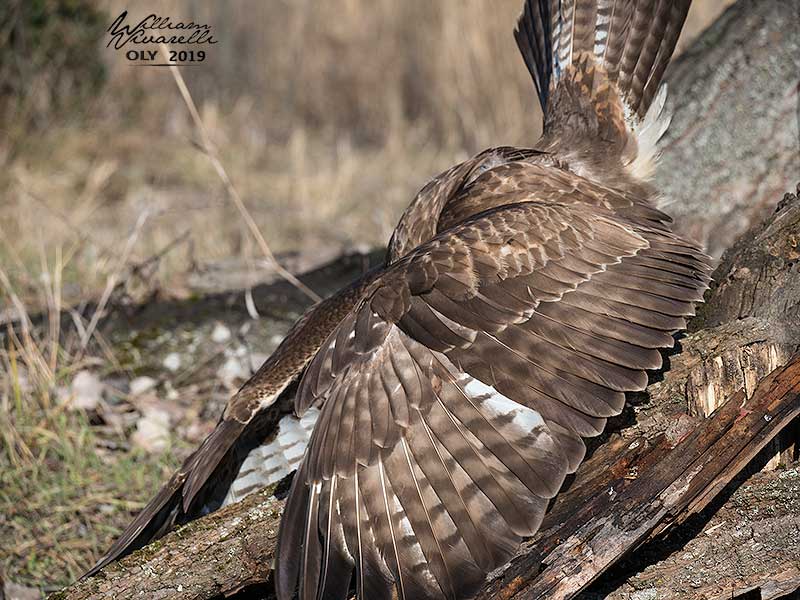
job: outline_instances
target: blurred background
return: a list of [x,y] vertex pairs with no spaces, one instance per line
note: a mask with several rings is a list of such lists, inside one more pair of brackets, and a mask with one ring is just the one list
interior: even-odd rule
[[[151,13],[208,24],[219,43],[206,47],[206,61],[181,70],[221,161],[268,244],[288,268],[299,271],[344,253],[385,245],[402,210],[430,177],[489,145],[533,145],[539,133],[541,117],[534,89],[510,35],[522,2],[478,0],[338,0],[321,3],[308,0],[170,1],[6,0],[0,4],[0,317],[4,327],[0,357],[0,575],[38,594],[71,581],[90,564],[214,424],[221,404],[250,371],[235,366],[243,354],[256,364],[270,348],[248,349],[229,323],[212,322],[202,338],[148,329],[146,339],[102,341],[91,313],[69,310],[97,302],[102,308],[119,289],[128,304],[199,297],[210,292],[252,287],[272,272],[206,154],[197,147],[200,137],[168,68],[131,67],[122,52],[106,48],[109,24],[125,9],[132,24]],[[684,49],[731,1],[696,0],[677,51]],[[202,374],[180,366],[181,356],[169,348],[213,346],[214,366]],[[154,364],[141,342],[168,347]],[[78,341],[65,338],[62,320],[72,320]],[[282,322],[267,332],[273,345],[288,325]]]

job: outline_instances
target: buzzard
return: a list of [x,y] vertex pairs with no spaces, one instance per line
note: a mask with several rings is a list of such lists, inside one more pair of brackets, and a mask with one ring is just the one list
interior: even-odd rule
[[[626,392],[645,389],[648,371],[662,366],[661,348],[670,347],[708,284],[709,260],[698,246],[671,231],[669,217],[654,206],[656,192],[648,181],[654,169],[657,142],[669,124],[661,80],[689,9],[690,0],[527,0],[514,34],[544,110],[544,135],[532,148],[493,147],[449,169],[424,186],[402,216],[392,236],[385,265],[308,311],[254,377],[228,403],[218,427],[136,519],[91,572],[182,523],[273,479],[299,463],[286,504],[277,549],[276,588],[280,599],[345,599],[353,586],[359,598],[456,599],[473,595],[489,572],[507,562],[523,539],[538,530],[549,501],[585,456],[584,438],[601,434],[608,419],[623,410]],[[278,440],[265,440],[264,423],[292,399],[300,421],[282,421]]]

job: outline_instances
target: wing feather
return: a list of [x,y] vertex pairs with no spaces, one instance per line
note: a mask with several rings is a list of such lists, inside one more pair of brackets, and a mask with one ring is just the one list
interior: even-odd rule
[[338,510],[337,500],[339,496],[338,485],[341,478],[333,475],[329,484],[325,486],[322,497],[321,510],[324,506],[324,512],[321,516],[321,521],[326,524],[322,530],[323,546],[321,582],[319,586],[321,598],[333,600],[346,600],[354,563],[349,552],[341,551],[346,549],[342,520]]
[[[467,428],[447,407],[457,403],[463,403],[467,398],[461,388],[451,379],[451,385],[445,386],[439,396],[439,401],[427,415],[426,420],[443,456],[447,457],[448,470],[458,482],[461,495],[481,517],[479,522],[483,524],[485,539],[496,564],[512,553],[522,534],[532,529],[532,523],[525,517],[528,513],[525,490],[518,480],[507,477],[505,482],[495,469],[490,468],[487,450],[481,443],[471,443]],[[511,480],[518,485],[508,485]],[[514,494],[516,490],[523,494]]]
[[602,433],[607,418],[622,411],[626,392],[645,388],[648,370],[661,366],[658,348],[672,345],[671,332],[681,328],[707,282],[705,258],[697,249],[657,227],[629,220],[598,206],[532,201],[481,212],[433,238],[388,268],[318,352],[298,390],[297,409],[321,404],[321,414],[290,496],[278,547],[278,564],[301,557],[300,567],[278,567],[279,597],[285,600],[298,587],[302,598],[344,597],[354,567],[359,597],[389,598],[393,587],[399,599],[460,598],[475,591],[487,573],[507,561],[523,537],[537,531],[549,502],[586,454],[582,437]]
[[428,418],[417,411],[418,426],[410,428],[408,439],[403,439],[403,449],[410,466],[412,461],[410,454],[431,484],[446,510],[451,516],[453,522],[459,524],[459,530],[474,562],[482,569],[490,568],[493,563],[482,533],[480,523],[480,515],[470,511],[470,505],[463,497],[453,478],[453,475],[446,462],[442,451],[436,441],[428,423]]

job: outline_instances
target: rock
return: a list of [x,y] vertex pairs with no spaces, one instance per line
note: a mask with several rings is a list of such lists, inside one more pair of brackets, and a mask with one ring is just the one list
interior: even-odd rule
[[68,407],[73,410],[96,411],[102,399],[103,385],[99,378],[94,374],[87,370],[81,370],[75,376],[72,381],[66,403]]
[[172,352],[167,354],[162,363],[164,367],[168,370],[172,372],[176,372],[181,366],[181,356],[176,352]]
[[247,367],[246,361],[241,357],[234,354],[227,357],[225,361],[217,372],[217,376],[227,385],[231,385],[238,380],[246,380],[250,375],[250,371]]
[[180,397],[180,393],[172,385],[170,381],[166,381],[164,385],[166,395],[166,399],[172,402],[176,402]]
[[211,339],[213,343],[221,344],[225,343],[230,340],[231,336],[231,332],[228,327],[221,323],[217,323],[212,331],[211,335]]
[[149,453],[159,453],[164,451],[170,446],[170,416],[168,411],[161,407],[151,404],[143,407],[143,413],[136,426],[136,430],[131,437],[131,443],[135,446],[141,448]]
[[129,394],[132,396],[139,396],[155,388],[158,383],[154,378],[146,376],[139,376],[130,381],[129,388]]
[[234,349],[229,349],[225,351],[226,360],[218,370],[217,375],[226,385],[231,386],[237,382],[247,380],[267,359],[268,355],[257,352],[252,353],[248,352],[247,348],[241,346]]
[[2,585],[2,589],[0,589],[0,597],[4,597],[7,600],[40,600],[42,597],[42,592],[37,588],[29,587],[13,583],[9,581],[5,582],[4,586],[0,580],[0,585]]

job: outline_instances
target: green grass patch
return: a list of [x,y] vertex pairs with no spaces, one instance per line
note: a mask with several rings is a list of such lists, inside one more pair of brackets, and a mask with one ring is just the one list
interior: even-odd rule
[[[127,439],[131,425],[112,426],[103,419],[118,407],[125,409],[120,399],[106,398],[96,414],[68,409],[67,402],[59,401],[57,390],[67,387],[78,370],[89,368],[102,373],[118,361],[108,352],[103,360],[80,351],[67,352],[66,348],[78,348],[73,335],[63,336],[52,317],[47,327],[9,326],[0,333],[0,571],[9,581],[50,591],[72,582],[99,557],[178,465],[180,459],[173,451],[183,450],[177,440],[161,455],[152,455],[131,447]],[[6,277],[0,277],[0,300],[11,300],[20,305]]]
[[0,458],[0,568],[9,579],[21,584],[53,589],[73,581],[103,553],[132,517],[157,490],[179,462],[172,453],[152,457],[139,450],[109,451],[105,446],[117,443],[124,447],[124,440],[99,439],[84,414],[65,412],[58,408],[1,414],[0,428],[14,435],[6,435]]

